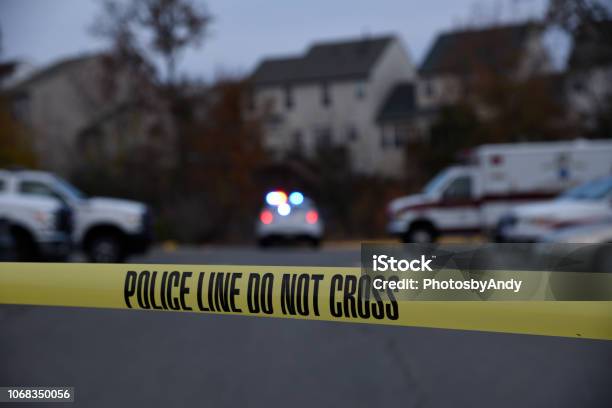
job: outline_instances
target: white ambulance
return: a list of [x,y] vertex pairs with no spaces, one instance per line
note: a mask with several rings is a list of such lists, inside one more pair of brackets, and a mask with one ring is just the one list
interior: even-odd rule
[[443,234],[493,234],[501,217],[517,205],[548,200],[566,189],[595,178],[612,174],[612,140],[579,140],[574,141],[483,145],[473,150],[469,155],[468,164],[452,166],[444,170],[428,183],[421,194],[406,196],[391,201],[388,206],[389,223],[388,232],[406,242],[432,242]]

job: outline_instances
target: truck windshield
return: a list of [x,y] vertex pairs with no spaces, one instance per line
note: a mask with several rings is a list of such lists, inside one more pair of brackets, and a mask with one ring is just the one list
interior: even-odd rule
[[612,197],[612,177],[607,177],[607,178],[591,181],[576,187],[560,195],[560,199],[589,200],[595,200],[604,199],[608,197]]
[[428,184],[424,187],[423,192],[428,195],[439,191],[442,186],[445,182],[448,177],[448,170],[444,170],[436,175]]
[[61,194],[69,199],[74,200],[81,200],[87,198],[86,194],[85,194],[69,183],[62,179],[56,176],[57,187],[60,191]]

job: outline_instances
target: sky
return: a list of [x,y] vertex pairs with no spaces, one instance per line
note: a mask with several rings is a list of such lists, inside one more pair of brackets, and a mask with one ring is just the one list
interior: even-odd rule
[[[250,72],[263,57],[302,53],[313,41],[393,33],[399,35],[415,63],[420,63],[438,33],[469,24],[496,21],[514,21],[543,15],[547,0],[328,0],[209,0],[204,2],[214,19],[208,36],[200,48],[186,51],[179,63],[179,71],[189,76],[210,79],[223,74],[242,74]],[[38,68],[60,59],[81,53],[101,50],[107,45],[103,40],[92,36],[88,30],[100,11],[100,0],[0,0],[1,59],[19,58]]]

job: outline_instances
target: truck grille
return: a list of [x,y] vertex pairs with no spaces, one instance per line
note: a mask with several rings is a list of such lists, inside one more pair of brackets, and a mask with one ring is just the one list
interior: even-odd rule
[[62,207],[57,211],[55,219],[56,221],[56,230],[63,232],[70,234],[73,228],[73,219],[72,210],[67,207]]

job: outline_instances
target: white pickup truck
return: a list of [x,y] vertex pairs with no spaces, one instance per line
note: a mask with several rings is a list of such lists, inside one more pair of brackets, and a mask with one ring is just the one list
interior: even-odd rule
[[54,260],[61,261],[67,259],[70,254],[71,248],[72,212],[64,203],[52,197],[30,196],[17,193],[15,179],[10,172],[0,171],[0,218],[3,223],[4,230],[3,239],[7,241],[3,246],[3,260],[35,261],[44,260]]
[[390,202],[387,209],[389,217],[388,232],[406,242],[433,242],[437,237],[447,234],[494,234],[501,217],[518,205],[545,201],[565,190],[589,180],[612,173],[612,140],[577,140],[566,142],[553,142],[483,145],[473,150],[468,164],[450,167],[444,170],[427,185],[421,194],[401,197]]
[[74,226],[72,236],[73,242],[83,250],[91,262],[120,262],[130,255],[146,251],[152,239],[152,223],[150,211],[146,205],[139,202],[110,198],[88,197],[64,180],[50,173],[38,171],[18,170],[11,171],[3,170],[0,174],[0,179],[5,185],[6,193],[16,200],[35,200],[57,203],[63,203],[73,212]]

